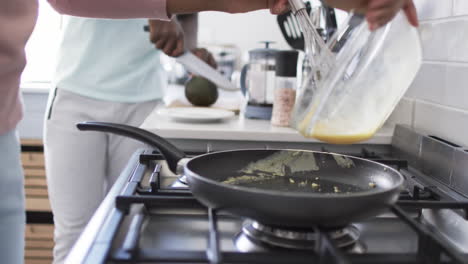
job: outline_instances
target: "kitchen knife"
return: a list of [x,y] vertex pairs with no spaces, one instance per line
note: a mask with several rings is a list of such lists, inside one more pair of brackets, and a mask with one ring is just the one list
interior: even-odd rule
[[197,75],[199,75],[209,80],[217,85],[221,89],[231,91],[237,91],[240,89],[237,87],[220,73],[213,68],[195,55],[191,52],[187,51],[182,55],[176,58],[176,61],[181,64],[184,65],[187,70]]
[[[238,91],[240,87],[237,87],[220,73],[214,69],[209,65],[189,51],[186,51],[184,54],[176,58],[176,61],[181,64],[184,65],[187,70],[197,75],[199,75],[209,80],[217,85],[221,89],[229,91]],[[144,28],[144,32],[149,32],[150,28],[147,24]]]

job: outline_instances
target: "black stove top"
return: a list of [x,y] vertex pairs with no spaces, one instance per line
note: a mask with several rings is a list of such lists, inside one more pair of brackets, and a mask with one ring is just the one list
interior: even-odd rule
[[388,210],[386,214],[336,230],[326,230],[319,227],[309,230],[288,230],[264,226],[253,221],[238,218],[225,212],[206,208],[195,199],[187,188],[171,188],[178,179],[168,172],[161,155],[146,152],[139,155],[120,193],[115,199],[115,207],[109,214],[86,258],[86,263],[297,263],[468,263],[468,255],[452,244],[422,218],[424,209],[462,209],[460,215],[466,217],[468,207],[468,203],[456,201],[434,186],[423,186],[409,168],[407,161],[384,157],[363,151],[359,155],[394,167],[407,177],[407,190],[402,193],[397,204]]

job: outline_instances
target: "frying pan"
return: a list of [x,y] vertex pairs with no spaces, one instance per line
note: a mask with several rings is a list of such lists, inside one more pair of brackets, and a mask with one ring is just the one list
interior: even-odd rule
[[108,132],[132,138],[148,144],[158,149],[166,159],[171,170],[176,173],[183,165],[183,172],[187,178],[189,187],[195,198],[208,207],[224,210],[238,216],[255,220],[265,225],[287,228],[339,227],[380,214],[397,201],[404,179],[400,173],[392,168],[372,161],[354,157],[321,152],[290,150],[267,150],[261,149],[228,151],[205,154],[188,160],[184,153],[163,138],[142,129],[119,124],[91,122],[77,124],[79,130]]

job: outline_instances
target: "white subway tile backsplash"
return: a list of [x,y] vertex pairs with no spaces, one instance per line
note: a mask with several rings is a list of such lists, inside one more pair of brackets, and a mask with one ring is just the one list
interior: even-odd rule
[[402,124],[412,126],[413,122],[414,100],[409,98],[403,98],[399,103],[392,114],[389,118],[387,122],[389,124]]
[[415,108],[414,127],[428,132],[430,134],[463,146],[468,146],[468,111],[464,111],[427,102],[417,100],[415,103]]
[[437,63],[424,63],[421,68],[420,71],[408,91],[405,97],[416,99],[418,99],[435,103],[468,111],[468,64],[464,65]]
[[446,33],[444,38],[448,39],[448,46],[446,47],[449,51],[449,60],[455,62],[468,62],[468,16],[464,16],[462,17],[458,17],[452,22],[445,26],[448,32]]
[[445,42],[444,37],[444,28],[440,25],[444,22],[426,22],[421,24],[419,30],[422,43],[423,51],[423,60],[429,60],[444,61],[448,60],[449,55],[449,51]]
[[439,92],[445,88],[446,82],[446,65],[442,64],[433,64],[423,63],[415,79],[406,94],[406,97],[433,101],[437,98],[439,98]]
[[448,20],[423,22],[420,28],[420,32],[423,48],[423,56],[424,60],[437,61],[468,62],[468,16],[463,16]]
[[[420,71],[405,96],[409,100],[413,100],[413,127],[424,130],[428,133],[464,146],[468,148],[468,0],[415,0],[421,21],[420,34],[423,47],[423,56],[424,62]],[[396,116],[402,115],[396,112]]]
[[[447,68],[447,81],[446,90],[444,98],[446,101],[443,102],[444,105],[452,106],[458,108],[468,111],[468,64],[464,65],[449,65]],[[466,132],[468,136],[468,129]]]
[[466,0],[454,0],[453,5],[453,15],[457,15],[455,16],[462,15],[468,15],[468,1]]
[[[452,15],[452,0],[415,0],[414,2],[418,11],[418,15],[420,20],[426,20],[442,18],[449,17]],[[463,0],[461,1],[467,1]]]

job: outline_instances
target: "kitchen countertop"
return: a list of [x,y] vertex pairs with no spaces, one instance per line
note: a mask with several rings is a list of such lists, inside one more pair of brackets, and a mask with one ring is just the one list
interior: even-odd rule
[[[182,123],[173,121],[163,116],[159,116],[156,109],[147,118],[142,125],[141,128],[157,134],[162,137],[169,139],[192,139],[199,140],[252,141],[301,142],[308,143],[319,142],[318,140],[304,137],[292,128],[276,127],[272,126],[269,121],[259,120],[252,120],[237,116],[224,122],[207,124],[191,123]],[[390,144],[394,129],[394,125],[386,125],[371,139],[362,143],[369,144]]]
[[[320,141],[312,138],[305,138],[296,131],[290,128],[276,127],[272,126],[269,121],[247,119],[242,116],[237,116],[227,121],[219,123],[207,123],[203,124],[195,123],[182,123],[173,121],[157,114],[156,108],[146,119],[140,128],[142,128],[157,134],[167,139],[179,141],[181,147],[193,148],[197,149],[204,148],[204,143],[216,141],[223,142],[235,142],[236,147],[241,142],[255,142],[259,143],[264,142],[293,143],[316,143]],[[394,127],[393,123],[385,126],[371,139],[362,143],[367,144],[391,144]],[[165,103],[177,100],[187,104],[184,94],[183,86],[174,85],[170,85],[166,92]],[[26,93],[45,94],[50,91],[50,84],[35,84],[22,84],[22,92]],[[221,102],[221,105],[236,105],[234,98],[242,98],[240,94],[226,93],[221,92],[222,98],[231,98]],[[39,123],[42,124],[42,116]],[[184,143],[180,143],[181,139]]]
[[[156,108],[146,119],[140,127],[167,139],[175,140],[210,141],[234,141],[239,142],[243,141],[256,142],[272,142],[295,143],[316,143],[320,141],[312,138],[306,138],[292,128],[276,127],[272,126],[269,121],[261,120],[253,120],[244,118],[242,114],[224,122],[216,123],[183,123],[174,121],[166,117],[158,115]],[[393,121],[383,127],[372,139],[361,143],[368,144],[390,144],[392,139],[395,126]],[[164,100],[167,105],[174,101],[180,101],[189,104],[185,97],[183,86],[175,85],[170,85],[166,91],[166,95]],[[220,98],[218,107],[222,107],[222,105],[233,105],[235,100],[240,100],[238,104],[243,105],[243,96],[239,93],[224,92],[220,90]]]

